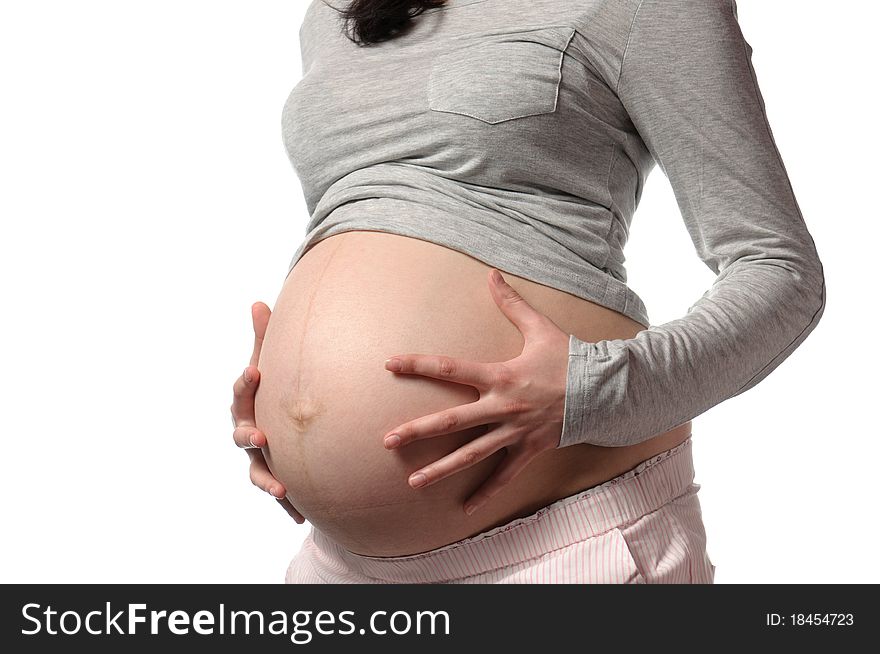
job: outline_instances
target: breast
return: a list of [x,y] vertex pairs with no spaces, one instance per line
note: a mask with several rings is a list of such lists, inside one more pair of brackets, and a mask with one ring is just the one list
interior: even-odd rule
[[[630,122],[618,99],[591,65],[583,40],[574,27],[559,25],[548,17],[545,25],[513,24],[499,15],[499,25],[469,26],[456,36],[422,22],[417,25],[427,33],[409,35],[406,48],[387,43],[368,49],[358,48],[345,39],[322,42],[307,71],[288,96],[281,111],[283,145],[302,186],[310,215],[331,189],[336,192],[345,187],[349,175],[393,162],[426,171],[437,177],[464,182],[469,188],[527,192],[527,197],[544,194],[551,187],[570,205],[625,206],[638,174],[628,166],[625,175],[615,176],[615,188],[608,189],[609,170],[624,151],[631,158],[635,141],[625,133]],[[528,201],[518,203],[516,211],[529,211]],[[460,193],[465,205],[474,200]],[[596,233],[607,233],[609,225]]]
[[[522,351],[522,336],[493,303],[486,280],[489,266],[466,255],[422,240],[377,232],[347,232],[321,240],[302,257],[286,279],[271,316],[259,363],[261,379],[255,405],[257,425],[267,436],[266,458],[273,473],[286,487],[291,501],[315,526],[347,548],[364,554],[389,555],[422,551],[458,540],[509,518],[512,512],[531,512],[570,492],[575,492],[591,470],[600,472],[609,460],[595,454],[604,449],[578,445],[540,457],[500,496],[469,518],[461,509],[464,500],[484,480],[504,454],[498,453],[463,472],[427,488],[412,489],[406,481],[411,472],[451,452],[488,429],[484,426],[417,442],[393,452],[383,448],[383,435],[408,420],[479,399],[476,388],[424,377],[397,375],[384,369],[384,361],[392,355],[410,353],[443,354],[485,362],[510,360]],[[622,316],[573,296],[507,275],[530,302],[566,329],[573,323],[581,324],[578,336],[601,332],[614,322],[619,335]]]

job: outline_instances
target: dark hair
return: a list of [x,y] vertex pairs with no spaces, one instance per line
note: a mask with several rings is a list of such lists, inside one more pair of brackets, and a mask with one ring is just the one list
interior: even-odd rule
[[352,0],[346,9],[338,9],[346,23],[346,31],[349,39],[360,45],[366,45],[388,40],[403,32],[407,27],[411,19],[429,9],[442,6],[446,0]]

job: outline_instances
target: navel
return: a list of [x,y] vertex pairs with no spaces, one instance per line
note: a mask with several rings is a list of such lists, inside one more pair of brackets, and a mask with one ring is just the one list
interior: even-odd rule
[[302,433],[308,430],[318,416],[322,414],[323,408],[320,402],[311,398],[301,397],[288,397],[282,400],[282,407],[287,418],[295,431]]

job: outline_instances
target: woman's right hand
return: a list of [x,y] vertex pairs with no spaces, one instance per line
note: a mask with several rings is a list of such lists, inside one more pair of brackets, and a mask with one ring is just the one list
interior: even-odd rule
[[253,484],[272,495],[294,520],[299,524],[303,524],[306,520],[293,506],[286,496],[286,488],[271,474],[261,448],[267,446],[267,438],[255,425],[254,401],[260,374],[257,368],[261,349],[271,311],[267,305],[258,301],[252,307],[252,320],[255,337],[253,350],[250,362],[233,386],[233,400],[231,410],[235,427],[233,434],[234,442],[240,447],[246,449],[251,461],[250,468],[250,477]]

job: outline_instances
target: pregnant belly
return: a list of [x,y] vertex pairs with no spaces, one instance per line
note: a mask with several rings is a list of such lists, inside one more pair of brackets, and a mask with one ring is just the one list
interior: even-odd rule
[[[351,231],[323,239],[305,254],[286,278],[270,319],[258,364],[262,376],[255,403],[256,422],[269,441],[264,453],[272,473],[286,486],[291,503],[316,527],[348,549],[365,555],[390,556],[422,552],[473,535],[618,475],[643,460],[684,440],[690,434],[690,422],[633,447],[612,448],[578,445],[543,453],[501,492],[470,517],[461,506],[504,456],[502,451],[458,474],[425,488],[412,489],[407,482],[408,475],[488,430],[483,426],[421,441],[388,452],[381,440],[390,429],[412,419],[479,399],[479,393],[472,387],[424,377],[397,375],[384,369],[384,362],[390,355],[410,353],[442,354],[484,362],[509,360],[522,352],[522,335],[499,310],[489,294],[486,264],[456,251],[421,240],[379,232]],[[644,327],[620,314],[563,292],[505,273],[505,277],[535,308],[553,319],[560,328],[585,340],[631,337]]]

